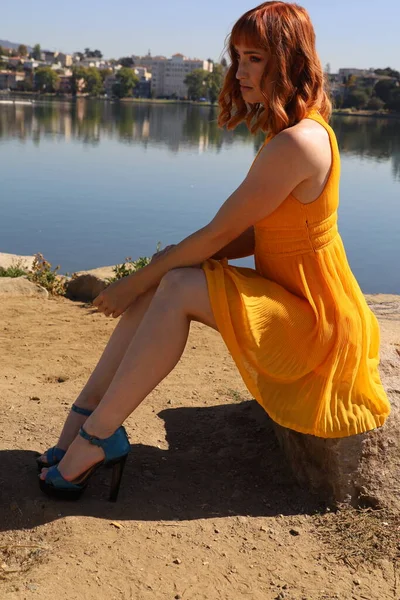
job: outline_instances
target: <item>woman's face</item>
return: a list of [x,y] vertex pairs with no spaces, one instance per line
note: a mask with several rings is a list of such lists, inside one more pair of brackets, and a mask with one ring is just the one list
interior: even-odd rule
[[268,56],[266,51],[262,49],[250,48],[239,45],[235,46],[238,63],[238,67],[236,77],[240,83],[240,87],[243,98],[246,103],[263,103],[265,99],[261,92],[261,79],[268,61]]

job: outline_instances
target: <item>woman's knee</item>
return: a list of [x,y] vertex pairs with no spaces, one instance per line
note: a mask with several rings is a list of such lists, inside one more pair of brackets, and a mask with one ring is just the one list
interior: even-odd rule
[[167,272],[162,278],[158,288],[158,293],[163,293],[168,292],[168,297],[176,292],[182,292],[187,285],[189,276],[190,269],[186,268],[175,268]]
[[141,317],[149,306],[157,290],[157,286],[155,286],[138,297],[135,302],[128,307],[121,317],[121,321],[135,320],[139,313]]

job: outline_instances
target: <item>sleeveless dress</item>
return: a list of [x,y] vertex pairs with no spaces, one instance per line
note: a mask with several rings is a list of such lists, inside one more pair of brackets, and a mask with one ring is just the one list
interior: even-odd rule
[[368,431],[383,425],[391,409],[378,372],[380,335],[377,319],[370,309],[350,268],[337,226],[337,212],[339,201],[340,158],[335,133],[317,111],[312,111],[307,117],[320,123],[328,133],[332,151],[332,167],[324,189],[316,200],[306,205],[291,195],[268,217],[255,224],[255,269],[230,266],[226,258],[221,261],[210,259],[201,264],[207,279],[210,302],[219,331],[249,391],[274,421],[283,426],[302,433],[327,438],[344,437]]

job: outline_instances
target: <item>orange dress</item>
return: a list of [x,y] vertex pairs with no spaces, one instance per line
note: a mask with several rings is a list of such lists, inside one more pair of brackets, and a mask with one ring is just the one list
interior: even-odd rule
[[231,266],[226,259],[220,261],[209,259],[202,264],[207,280],[210,300],[218,328],[252,396],[261,404],[272,419],[281,425],[299,432],[326,438],[344,437],[368,431],[383,425],[390,411],[389,402],[378,373],[380,336],[378,321],[368,306],[348,263],[342,241],[337,228],[337,212],[339,201],[340,157],[335,134],[319,113],[313,110],[308,117],[320,123],[329,134],[332,154],[332,167],[323,192],[314,202],[305,205],[291,195],[270,215],[255,225],[255,269]]

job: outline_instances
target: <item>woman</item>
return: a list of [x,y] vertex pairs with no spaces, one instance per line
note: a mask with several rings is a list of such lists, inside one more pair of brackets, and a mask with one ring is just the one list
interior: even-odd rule
[[[210,223],[176,245],[156,255],[150,265],[108,287],[93,303],[105,316],[122,317],[90,379],[79,396],[67,420],[57,446],[41,457],[40,467],[53,466],[40,472],[40,485],[46,493],[76,498],[82,492],[93,469],[105,462],[115,465],[111,497],[115,500],[129,444],[121,423],[177,364],[186,344],[191,320],[199,321],[220,332],[251,394],[277,423],[300,432],[328,438],[349,436],[371,430],[384,424],[391,408],[379,377],[379,328],[350,269],[337,228],[337,216],[340,163],[336,137],[327,123],[332,109],[324,87],[324,77],[315,48],[315,36],[307,12],[297,5],[281,2],[266,2],[244,14],[233,28],[229,41],[231,63],[220,96],[219,124],[232,129],[244,120],[254,134],[261,129],[269,134],[243,183],[225,202]],[[255,254],[255,270],[230,266],[226,260]]]

